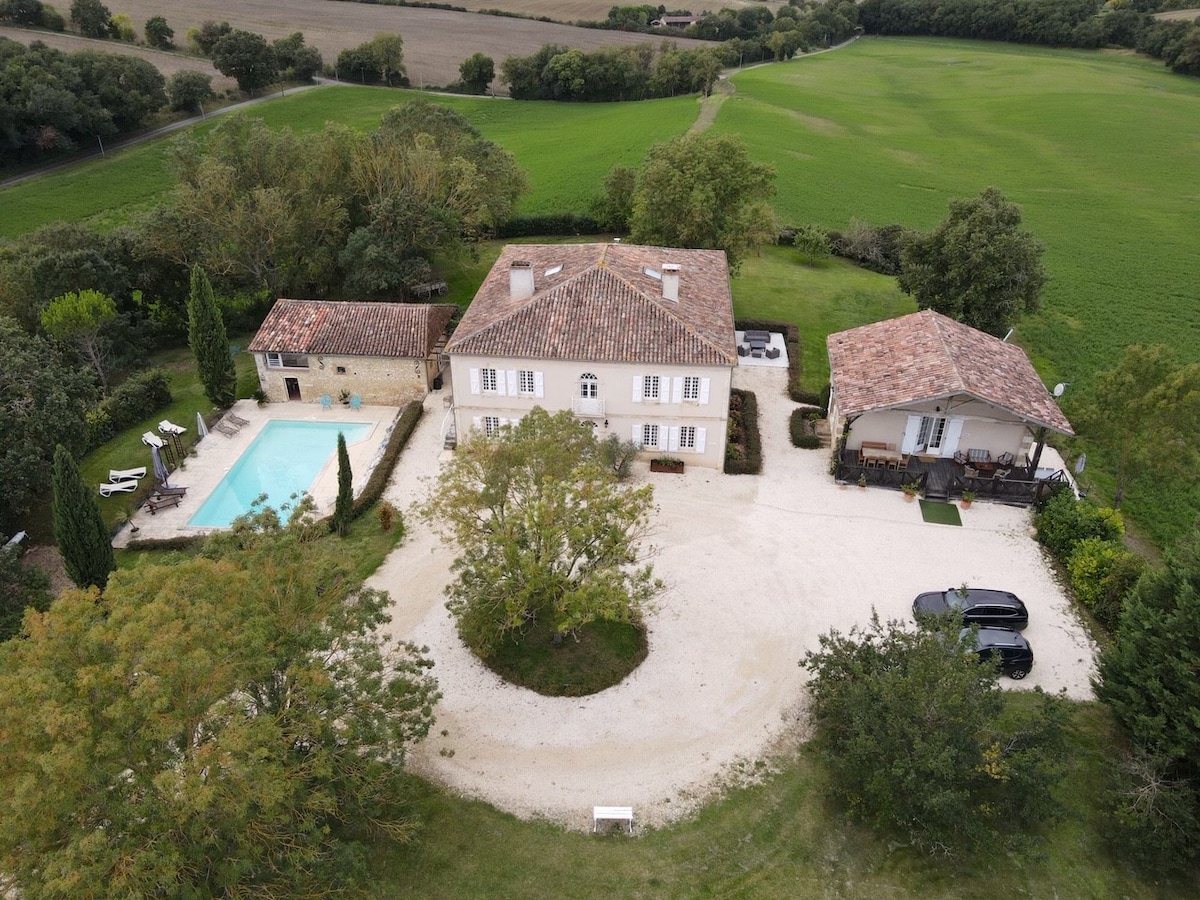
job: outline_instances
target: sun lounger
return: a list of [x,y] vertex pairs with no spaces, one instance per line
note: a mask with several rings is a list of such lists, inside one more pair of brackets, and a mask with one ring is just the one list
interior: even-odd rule
[[153,490],[152,495],[154,497],[184,496],[188,490],[186,486],[171,487],[160,485]]
[[157,511],[166,508],[177,507],[182,500],[182,496],[176,495],[148,499],[145,504],[145,508],[153,515]]
[[238,428],[228,424],[222,420],[217,422],[213,427],[216,430],[229,437],[236,436],[238,433]]
[[107,497],[115,493],[127,492],[131,492],[137,489],[138,485],[138,481],[130,479],[106,484],[99,484],[99,492],[102,497]]
[[115,482],[139,479],[146,476],[146,469],[145,466],[122,470],[110,470],[109,477],[111,482]]
[[182,426],[176,425],[167,420],[164,420],[159,423],[158,428],[159,432],[163,434],[170,434],[179,435],[183,434],[187,429]]
[[229,412],[226,416],[227,419],[235,425],[239,427],[243,427],[249,425],[250,421],[239,416],[233,412]]
[[147,445],[160,448],[164,447],[165,443],[162,439],[153,433],[148,431],[142,435],[142,442]]

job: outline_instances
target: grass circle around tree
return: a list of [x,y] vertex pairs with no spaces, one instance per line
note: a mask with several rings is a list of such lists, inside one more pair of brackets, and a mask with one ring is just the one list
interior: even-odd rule
[[648,654],[648,644],[645,630],[640,624],[605,621],[597,621],[584,626],[574,634],[568,634],[556,645],[552,625],[538,618],[515,641],[505,640],[496,652],[482,660],[487,667],[507,681],[546,696],[587,696],[618,684],[641,664]]

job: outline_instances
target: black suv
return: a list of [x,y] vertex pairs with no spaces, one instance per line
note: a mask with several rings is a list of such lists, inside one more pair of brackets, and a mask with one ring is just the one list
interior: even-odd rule
[[[979,628],[976,637],[976,648],[981,660],[987,660],[999,658],[1000,670],[1014,680],[1024,679],[1032,667],[1034,656],[1028,640],[1011,628],[995,626]],[[963,629],[962,636],[965,640],[971,629]]]
[[1022,601],[1011,592],[983,589],[950,589],[940,592],[931,592],[918,595],[913,603],[913,614],[916,619],[958,611],[962,614],[963,624],[996,625],[1007,626],[1019,631],[1025,628],[1028,623],[1028,612]]

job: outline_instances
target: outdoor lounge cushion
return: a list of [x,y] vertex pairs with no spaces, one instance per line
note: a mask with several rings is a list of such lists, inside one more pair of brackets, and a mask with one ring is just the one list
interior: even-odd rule
[[99,485],[99,492],[101,496],[107,497],[114,493],[123,492],[130,492],[136,490],[138,486],[138,482],[132,479]]

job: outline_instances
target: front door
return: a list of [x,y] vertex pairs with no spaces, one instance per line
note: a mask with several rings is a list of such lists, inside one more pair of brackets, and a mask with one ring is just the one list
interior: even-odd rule
[[932,455],[940,455],[946,426],[946,417],[938,416],[926,416],[922,418],[917,440],[917,452]]
[[297,378],[285,378],[285,385],[289,401],[297,401],[301,400],[301,395],[299,383]]

